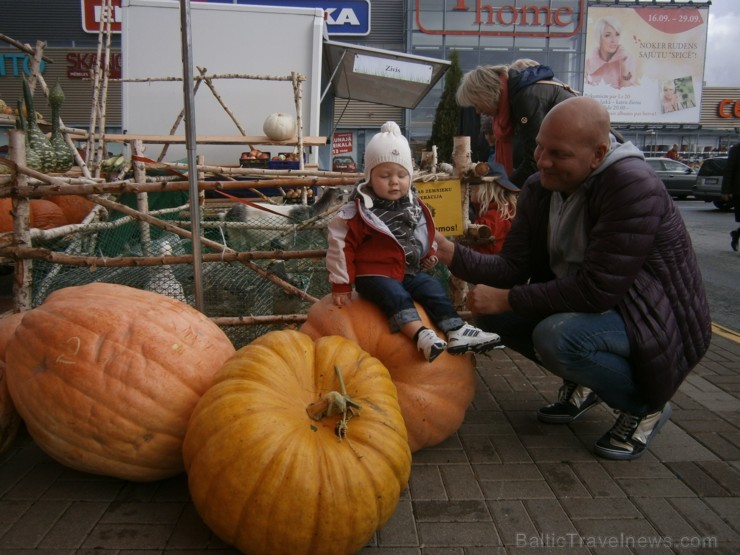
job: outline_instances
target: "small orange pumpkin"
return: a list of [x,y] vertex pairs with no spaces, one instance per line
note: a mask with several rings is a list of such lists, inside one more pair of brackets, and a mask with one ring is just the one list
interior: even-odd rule
[[[456,432],[462,423],[467,409],[472,401],[475,393],[475,379],[473,359],[471,354],[456,356],[443,353],[431,364],[417,351],[415,343],[401,333],[391,333],[385,315],[373,304],[353,293],[353,300],[349,305],[341,308],[334,306],[330,294],[311,306],[301,331],[315,338],[330,335],[340,335],[357,342],[362,349],[378,359],[387,367],[398,390],[399,401],[408,432],[411,451],[415,452],[422,448],[440,443]],[[443,337],[441,333],[431,322],[421,306],[416,305],[424,325],[434,330]]]
[[189,305],[163,295],[121,285],[93,283],[54,291],[41,305],[25,313],[8,345],[6,353],[8,387],[12,398],[32,437],[42,450],[61,463],[79,470],[137,481],[152,481],[175,475],[183,470],[181,448],[189,417],[197,401],[209,385],[213,375],[235,351],[229,339],[217,325]]
[[10,396],[7,384],[6,375],[5,355],[8,342],[12,338],[16,328],[24,316],[24,312],[6,315],[0,319],[0,454],[6,451],[12,444],[17,434],[21,421],[21,419]]
[[266,333],[238,351],[217,373],[212,384],[194,409],[184,442],[183,452],[193,504],[205,522],[221,539],[252,555],[285,554],[345,555],[359,551],[394,513],[410,474],[411,456],[394,386],[385,367],[351,341],[338,336],[324,337],[315,342],[308,336],[293,329]]

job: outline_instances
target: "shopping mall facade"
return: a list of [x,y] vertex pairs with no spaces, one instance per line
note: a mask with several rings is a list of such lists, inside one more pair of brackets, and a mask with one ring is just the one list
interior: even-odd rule
[[[368,48],[403,53],[411,57],[448,60],[455,50],[463,72],[484,64],[507,64],[520,58],[529,58],[551,67],[557,78],[585,94],[599,98],[608,105],[616,128],[643,150],[660,153],[675,143],[680,144],[687,160],[725,149],[740,138],[740,89],[704,87],[704,69],[710,1],[570,0],[317,0],[257,1],[233,0],[237,4],[262,4],[324,8],[328,39]],[[85,28],[85,11],[103,0],[4,0],[0,32],[33,46],[38,40],[46,42],[46,54],[58,62],[46,66],[46,82],[60,81],[67,96],[64,121],[70,127],[87,127],[90,116],[90,69],[98,41],[93,29]],[[418,152],[428,141],[444,84],[444,75],[410,108],[393,105],[400,81],[388,80],[387,92],[376,103],[330,95],[320,108],[330,114],[321,134],[341,138],[345,153],[361,161],[366,141],[387,119],[397,119]],[[636,85],[618,90],[589,82],[584,71],[586,60],[597,44],[595,30],[598,20],[607,15],[623,23],[622,43],[633,58],[638,76]],[[19,75],[29,63],[28,56],[0,40],[0,99],[17,97]],[[675,82],[687,101],[685,108],[669,114],[660,112],[658,97],[665,81]],[[108,125],[114,131],[121,125],[120,83],[110,83]],[[114,73],[122,68],[120,35],[113,35],[111,64]],[[244,56],[269,56],[269,47]],[[113,0],[113,6],[121,6],[121,0]],[[331,68],[324,67],[325,80]]]

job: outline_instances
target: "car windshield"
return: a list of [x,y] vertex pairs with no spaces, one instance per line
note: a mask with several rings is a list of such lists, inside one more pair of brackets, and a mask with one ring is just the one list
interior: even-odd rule
[[703,162],[700,169],[698,173],[700,175],[723,175],[727,162],[727,158],[709,158]]

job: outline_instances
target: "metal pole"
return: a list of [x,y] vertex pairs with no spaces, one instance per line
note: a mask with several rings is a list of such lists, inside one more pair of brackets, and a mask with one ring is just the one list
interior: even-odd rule
[[190,209],[192,240],[194,283],[195,308],[203,313],[202,266],[202,254],[198,177],[197,172],[197,140],[194,103],[192,50],[190,8],[190,0],[180,0],[183,73],[183,83],[186,141],[188,168]]

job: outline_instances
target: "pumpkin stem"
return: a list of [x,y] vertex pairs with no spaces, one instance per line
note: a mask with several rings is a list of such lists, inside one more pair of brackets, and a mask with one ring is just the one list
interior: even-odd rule
[[335,365],[335,372],[338,378],[341,392],[331,391],[327,393],[320,399],[309,404],[306,408],[307,414],[314,420],[320,420],[325,416],[330,416],[336,414],[342,414],[342,420],[346,429],[346,424],[349,420],[346,415],[349,409],[350,417],[355,414],[354,409],[360,410],[361,406],[350,398],[347,394],[346,389],[341,371],[339,367]]

